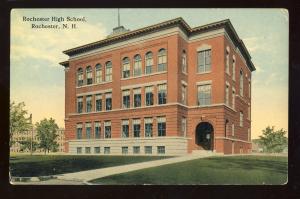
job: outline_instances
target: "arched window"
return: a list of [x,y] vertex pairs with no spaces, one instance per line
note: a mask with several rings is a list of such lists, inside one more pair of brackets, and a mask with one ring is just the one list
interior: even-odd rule
[[86,75],[87,81],[87,85],[89,85],[93,83],[92,74],[92,67],[90,66],[89,65],[86,69]]
[[102,75],[103,77],[102,72],[102,68],[101,64],[97,63],[99,64],[96,64],[95,69],[95,77],[96,83],[98,83],[102,82]]
[[239,83],[240,91],[240,95],[243,96],[243,90],[244,92],[243,86],[244,88],[243,83],[243,72],[241,68],[240,73],[240,78]]
[[225,70],[228,75],[229,73],[229,65],[230,65],[229,61],[231,61],[229,59],[230,49],[228,45],[226,48],[226,65]]
[[128,57],[124,57],[126,58],[123,58],[122,63],[123,67],[122,71],[123,71],[122,77],[125,78],[131,77],[130,76],[130,59]]
[[146,56],[145,63],[146,61],[145,66],[145,73],[147,74],[151,74],[153,70],[152,71],[153,63],[153,54],[151,51],[146,53]]
[[183,50],[182,57],[182,72],[185,73],[187,72],[187,65],[186,54],[185,50]]
[[167,54],[165,49],[160,49],[158,53],[158,72],[162,71],[166,71],[167,61]]
[[106,65],[105,72],[105,81],[112,81],[112,62],[111,61],[107,61],[105,67]]
[[80,67],[77,71],[77,86],[82,86],[83,84],[83,69],[81,68]]
[[233,59],[232,62],[233,60],[232,67],[232,79],[235,80],[236,79],[235,74],[236,66],[236,62],[235,55],[233,55]]
[[140,76],[142,73],[142,60],[140,55],[135,55],[134,58],[134,66],[133,75],[136,76]]

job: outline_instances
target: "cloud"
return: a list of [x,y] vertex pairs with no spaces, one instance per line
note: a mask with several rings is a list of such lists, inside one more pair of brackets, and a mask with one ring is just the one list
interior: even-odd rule
[[[31,22],[26,22],[22,21],[22,16],[23,16],[21,12],[12,12],[11,29],[11,62],[16,63],[24,62],[24,60],[34,62],[37,60],[41,60],[49,62],[49,66],[59,66],[58,63],[67,59],[68,57],[61,52],[64,50],[82,45],[88,43],[100,40],[107,36],[105,27],[101,23],[93,24],[88,22],[84,23],[77,23],[77,29],[37,29],[31,28]],[[17,65],[12,65],[12,67],[17,67]]]

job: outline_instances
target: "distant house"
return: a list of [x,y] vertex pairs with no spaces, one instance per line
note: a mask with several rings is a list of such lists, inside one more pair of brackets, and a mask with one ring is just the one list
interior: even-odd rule
[[[14,133],[12,139],[13,142],[14,140],[14,144],[10,147],[10,152],[30,152],[30,150],[28,149],[23,150],[22,147],[21,141],[31,140],[31,137],[33,137],[33,141],[39,143],[40,141],[37,136],[37,132],[34,128],[33,132],[31,131],[27,131],[20,133]],[[58,152],[64,152],[64,144],[65,140],[64,135],[64,129],[59,129],[57,133],[58,133],[58,135],[56,139],[56,142],[59,144],[57,153]],[[36,152],[42,152],[42,149],[37,149]]]
[[263,147],[259,144],[259,140],[257,139],[253,139],[252,142],[252,152],[256,153],[261,152],[263,152]]

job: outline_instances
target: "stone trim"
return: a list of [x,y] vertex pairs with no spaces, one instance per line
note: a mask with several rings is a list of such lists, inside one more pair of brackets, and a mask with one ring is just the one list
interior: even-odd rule
[[227,137],[223,137],[219,136],[214,138],[217,139],[224,139],[234,141],[247,143],[251,144],[252,142],[247,141],[239,139]]

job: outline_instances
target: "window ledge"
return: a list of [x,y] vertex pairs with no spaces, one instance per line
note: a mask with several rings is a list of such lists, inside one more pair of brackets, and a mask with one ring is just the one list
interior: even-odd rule
[[187,72],[183,72],[182,70],[182,74],[187,75],[189,74]]
[[81,88],[93,86],[105,84],[112,83],[112,81],[106,81],[104,82],[97,83],[86,85],[80,86],[76,86],[76,88]]
[[127,80],[139,78],[144,77],[156,75],[167,73],[167,71],[159,71],[161,72],[156,72],[149,74],[144,74],[137,76],[130,77],[126,78],[121,78],[121,80]]
[[199,74],[207,74],[212,72],[210,71],[206,71],[208,72],[199,72],[195,73],[198,75]]

